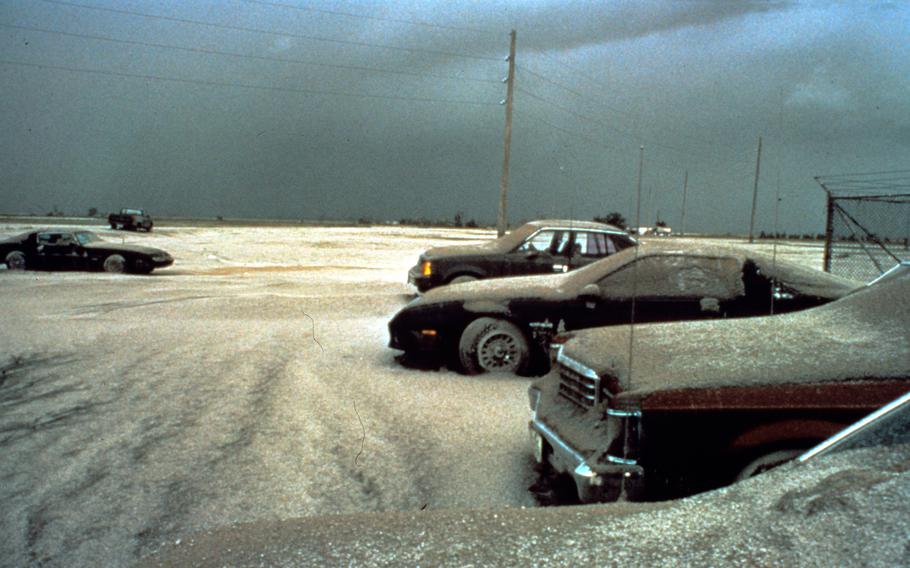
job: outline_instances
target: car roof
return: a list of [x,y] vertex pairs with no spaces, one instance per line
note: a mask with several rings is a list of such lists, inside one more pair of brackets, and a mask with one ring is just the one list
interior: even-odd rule
[[602,230],[627,234],[624,230],[616,226],[608,224],[589,221],[583,221],[567,219],[547,219],[543,220],[535,220],[526,224],[541,228],[560,228],[575,229]]

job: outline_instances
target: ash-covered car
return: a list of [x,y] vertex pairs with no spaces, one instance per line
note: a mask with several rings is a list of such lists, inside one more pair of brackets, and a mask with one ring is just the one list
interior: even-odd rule
[[863,284],[751,251],[727,247],[695,246],[669,242],[655,242],[631,248],[568,274],[511,278],[455,285],[431,290],[401,309],[389,323],[390,347],[404,351],[411,360],[446,362],[466,372],[546,372],[549,362],[547,351],[552,338],[557,331],[630,323],[634,304],[635,322],[644,322],[743,317],[795,311],[823,304],[841,297]]
[[573,332],[559,352],[556,369],[531,385],[529,392],[533,417],[529,424],[535,458],[544,472],[570,476],[582,501],[661,500],[688,495],[746,478],[791,458],[910,389],[910,271],[902,271],[863,288],[835,302],[806,311],[774,317],[600,328]]
[[9,270],[29,269],[34,270],[101,270],[114,273],[128,272],[142,274],[149,274],[155,269],[171,265],[175,261],[170,254],[158,248],[107,242],[94,233],[86,230],[42,229],[0,240],[0,255]]
[[501,237],[480,245],[438,247],[427,250],[419,257],[418,263],[409,270],[408,281],[421,292],[440,285],[497,277],[561,273],[581,267],[635,245],[636,241],[623,230],[608,224],[567,220],[540,220],[530,222]]

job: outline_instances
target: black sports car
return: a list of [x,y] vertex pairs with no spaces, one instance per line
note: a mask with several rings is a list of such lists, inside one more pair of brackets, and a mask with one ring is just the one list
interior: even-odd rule
[[587,265],[636,244],[636,240],[623,230],[607,224],[569,220],[541,220],[527,223],[501,237],[480,245],[438,247],[427,250],[420,256],[416,265],[409,270],[408,280],[421,292],[442,285],[496,277],[562,273]]
[[511,278],[458,284],[431,290],[401,309],[389,323],[390,347],[405,351],[411,360],[447,361],[469,374],[488,371],[545,373],[549,362],[547,353],[550,341],[558,331],[628,323],[634,318],[636,323],[764,315],[800,310],[835,300],[863,284],[754,252],[728,247],[694,247],[666,242],[645,244],[625,250],[568,274]]
[[94,233],[83,230],[43,229],[0,240],[0,257],[5,263],[8,269],[77,270],[101,270],[114,273],[130,272],[144,274],[150,273],[154,269],[171,265],[174,261],[170,254],[162,250],[150,247],[112,243],[104,241]]

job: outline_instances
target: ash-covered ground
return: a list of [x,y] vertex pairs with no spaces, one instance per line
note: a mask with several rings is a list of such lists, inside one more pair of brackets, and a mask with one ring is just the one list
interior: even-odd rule
[[[511,376],[464,376],[451,372],[402,368],[387,345],[387,320],[414,295],[404,279],[419,253],[432,246],[478,242],[496,236],[488,231],[375,227],[160,227],[148,235],[94,228],[103,238],[160,247],[177,258],[173,267],[145,276],[76,272],[0,272],[3,323],[0,334],[0,565],[126,566],[166,543],[224,525],[362,512],[531,507],[536,503],[526,488],[535,480],[527,439],[527,379]],[[791,244],[775,247],[779,255],[819,267],[821,247]],[[25,224],[0,224],[0,237],[29,230]]]

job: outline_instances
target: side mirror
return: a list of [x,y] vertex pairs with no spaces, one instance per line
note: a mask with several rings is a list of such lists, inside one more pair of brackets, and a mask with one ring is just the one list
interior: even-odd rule
[[593,283],[583,286],[578,295],[578,298],[585,301],[592,301],[596,300],[600,298],[601,291],[598,285]]
[[536,258],[540,255],[539,251],[535,250],[527,250],[525,254],[525,258],[530,260]]

